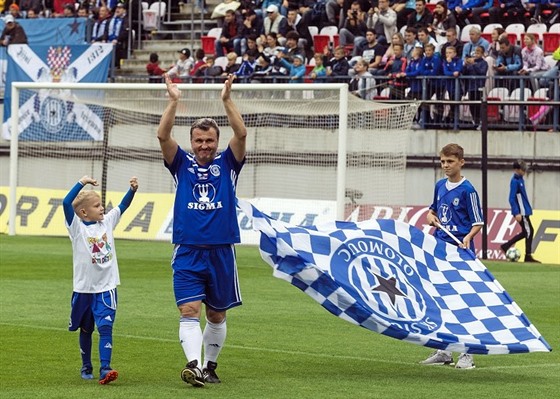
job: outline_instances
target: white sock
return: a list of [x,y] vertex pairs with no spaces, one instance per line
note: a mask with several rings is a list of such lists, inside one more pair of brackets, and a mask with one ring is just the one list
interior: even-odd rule
[[225,318],[222,322],[217,324],[207,321],[206,324],[203,335],[204,349],[204,363],[203,367],[206,368],[209,361],[216,362],[225,341],[227,332],[226,320]]
[[180,317],[179,334],[180,342],[188,362],[195,360],[198,362],[198,367],[201,367],[201,360],[202,344],[203,340],[202,331],[200,327],[200,321],[198,318]]

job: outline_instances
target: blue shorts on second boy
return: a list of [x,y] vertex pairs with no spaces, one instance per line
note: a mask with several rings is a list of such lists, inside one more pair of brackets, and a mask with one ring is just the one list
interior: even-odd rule
[[99,328],[105,325],[112,326],[115,320],[117,304],[117,289],[113,289],[102,293],[79,293],[73,292],[71,302],[71,312],[68,331],[75,331],[81,328],[91,333],[95,328],[95,324]]

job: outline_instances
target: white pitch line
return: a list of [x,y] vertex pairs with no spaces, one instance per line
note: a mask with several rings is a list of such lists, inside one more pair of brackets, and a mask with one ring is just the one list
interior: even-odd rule
[[[301,356],[322,357],[333,359],[339,359],[363,361],[372,361],[378,363],[385,363],[403,365],[411,365],[410,362],[395,361],[375,358],[345,355],[335,355],[322,353],[295,351],[281,349],[245,346],[238,345],[226,344],[224,347],[244,350],[293,355]],[[537,364],[510,366],[496,366],[484,367],[484,370],[500,370],[519,369],[541,367],[560,367],[560,363],[535,363]],[[141,336],[126,334],[118,334],[113,334],[114,337],[140,340],[162,342],[177,343],[179,339],[170,339],[157,337]],[[41,326],[11,323],[0,322],[0,325],[53,331],[62,332],[67,332],[67,329],[56,327]]]

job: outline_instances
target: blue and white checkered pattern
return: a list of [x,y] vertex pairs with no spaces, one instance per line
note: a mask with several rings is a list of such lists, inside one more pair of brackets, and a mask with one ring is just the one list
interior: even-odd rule
[[238,205],[252,221],[254,229],[261,232],[260,249],[262,258],[273,267],[275,276],[289,282],[313,298],[331,313],[352,323],[394,338],[433,348],[473,354],[500,354],[551,351],[549,345],[499,283],[470,250],[461,249],[424,233],[413,226],[393,220],[370,220],[358,223],[346,222],[332,222],[319,226],[301,227],[274,220],[245,201],[239,200]]

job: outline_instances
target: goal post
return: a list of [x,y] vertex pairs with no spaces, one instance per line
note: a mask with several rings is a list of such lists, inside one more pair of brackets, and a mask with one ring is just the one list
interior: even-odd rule
[[[248,131],[246,164],[239,178],[237,196],[248,199],[263,198],[334,202],[338,221],[346,218],[357,200],[367,203],[388,206],[404,205],[407,132],[417,109],[417,103],[405,103],[392,105],[362,100],[350,94],[347,85],[338,83],[284,84],[248,84],[234,83],[231,94],[245,121]],[[139,177],[141,193],[172,194],[174,190],[172,179],[164,167],[156,135],[158,123],[168,101],[165,84],[87,83],[31,83],[15,82],[12,86],[11,120],[3,125],[3,135],[10,138],[9,209],[8,233],[17,235],[18,191],[21,187],[57,190],[68,190],[81,176],[88,174],[101,180],[101,193],[125,190],[132,174]],[[173,134],[183,149],[190,150],[189,127],[197,118],[214,117],[220,127],[220,151],[225,149],[232,135],[221,99],[222,84],[179,84],[182,95],[177,111]]]

